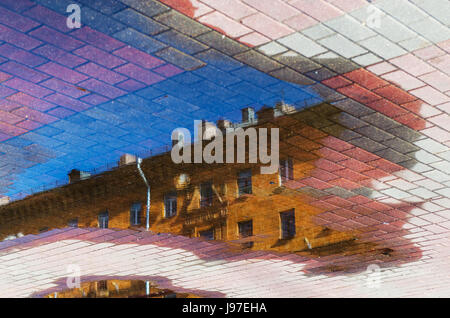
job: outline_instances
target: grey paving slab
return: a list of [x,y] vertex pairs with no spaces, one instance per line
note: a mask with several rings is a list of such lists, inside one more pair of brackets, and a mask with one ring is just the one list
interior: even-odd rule
[[226,54],[233,56],[235,55],[249,50],[249,48],[223,35],[216,31],[211,31],[200,35],[196,37],[197,40]]
[[352,144],[365,150],[370,152],[374,152],[382,150],[386,148],[385,146],[369,138],[365,137],[364,137],[359,138],[348,141]]
[[203,66],[207,64],[201,61],[170,47],[169,47],[155,53],[158,56],[169,62],[186,70],[194,70]]
[[258,50],[265,54],[269,56],[277,55],[287,51],[289,50],[285,47],[274,41],[269,43],[268,43],[258,48]]
[[190,54],[194,54],[198,52],[203,51],[209,48],[209,47],[179,32],[172,29],[168,31],[161,33],[155,36],[156,39],[166,44],[186,53]]
[[346,58],[354,57],[368,52],[358,45],[339,34],[338,34],[319,40],[319,43],[331,50]]
[[114,37],[124,42],[134,46],[139,49],[147,53],[153,53],[167,46],[166,45],[146,35],[131,28],[127,28],[114,34],[113,37]]
[[341,112],[339,113],[334,115],[329,118],[344,126],[347,128],[354,130],[357,128],[361,128],[362,127],[367,126],[367,123],[345,112]]
[[391,17],[387,15],[381,18],[379,26],[380,27],[374,28],[375,31],[381,34],[388,39],[394,42],[398,42],[416,37],[418,35],[409,29],[403,24],[395,20]]
[[333,103],[333,105],[342,110],[358,118],[369,115],[374,113],[374,110],[362,104],[351,99],[347,98],[347,99]]
[[282,64],[279,63],[254,50],[250,50],[233,56],[238,60],[251,66],[255,67],[255,68],[264,72],[269,72],[273,71],[282,67]]
[[358,43],[370,51],[385,59],[389,59],[400,56],[407,53],[404,49],[390,41],[380,35],[364,40]]
[[331,52],[326,53],[318,56],[312,59],[318,63],[325,66],[335,72],[339,74],[350,72],[359,68],[357,64],[352,62],[347,59],[337,55]]
[[306,73],[305,75],[306,75],[312,78],[317,81],[322,81],[329,78],[333,77],[337,75],[338,74],[334,72],[325,67],[321,67],[320,69],[314,70]]
[[314,84],[315,85],[310,86],[310,89],[317,93],[323,99],[328,102],[333,102],[344,99],[346,97],[341,94],[330,88],[322,84],[318,83]]
[[323,47],[319,45],[314,41],[301,34],[297,32],[277,40],[278,42],[287,47],[307,57],[311,57],[328,51]]
[[171,9],[158,1],[150,0],[119,0],[123,3],[150,17],[161,13],[166,12],[170,10]]
[[377,112],[361,117],[361,119],[384,130],[392,129],[392,128],[401,126],[401,124],[388,117]]
[[400,138],[396,137],[394,138],[389,140],[383,141],[383,144],[403,154],[407,154],[419,150],[419,147],[415,146],[415,145]]
[[300,32],[302,33],[310,38],[314,40],[316,40],[335,34],[335,32],[323,24],[317,24],[313,26],[306,29]]
[[379,151],[376,151],[375,154],[385,159],[395,163],[399,163],[401,162],[410,160],[411,158],[405,155],[401,154],[401,153],[389,148],[384,149]]
[[379,0],[374,3],[374,5],[390,15],[404,24],[408,25],[414,22],[424,19],[427,15],[414,5],[406,0]]
[[368,53],[352,58],[352,62],[353,61],[358,64],[365,67],[382,61],[382,59],[372,53]]
[[133,27],[135,29],[145,34],[153,35],[161,32],[168,29],[168,27],[163,25],[144,15],[131,8],[126,9],[121,11],[113,15],[114,18],[129,26]]
[[163,24],[175,29],[180,32],[185,34],[189,36],[195,37],[206,32],[210,31],[210,29],[202,24],[195,21],[180,13],[175,10],[171,10],[161,14],[154,17],[154,19]]
[[311,85],[315,83],[316,82],[303,75],[289,68],[285,67],[271,72],[269,74],[281,80],[301,85]]
[[310,71],[319,69],[323,66],[314,62],[310,59],[304,57],[297,53],[293,51],[288,51],[288,52],[278,55],[274,57],[279,62],[289,66],[294,69],[302,73],[305,73]]
[[350,39],[354,41],[360,41],[371,37],[376,35],[376,33],[367,27],[360,21],[349,15],[344,15],[337,18],[325,22],[325,26],[326,25],[339,33],[344,35]]
[[422,37],[417,35],[416,37],[406,40],[400,42],[397,44],[410,52],[424,48],[429,46],[433,44],[432,43]]
[[367,126],[355,129],[357,132],[373,140],[380,142],[394,138],[394,136],[390,134],[383,131],[383,130],[373,126],[369,125],[366,124],[368,123],[363,122]]
[[450,149],[449,148],[440,143],[433,140],[429,138],[425,139],[415,142],[415,146],[416,145],[425,150],[430,152],[431,153],[436,154],[442,152],[448,151]]
[[431,42],[436,43],[450,39],[450,29],[446,26],[438,22],[434,19],[428,16],[427,18],[410,24],[409,27],[418,33]]
[[411,2],[415,4],[439,21],[445,25],[450,25],[450,1],[446,0],[411,0]]

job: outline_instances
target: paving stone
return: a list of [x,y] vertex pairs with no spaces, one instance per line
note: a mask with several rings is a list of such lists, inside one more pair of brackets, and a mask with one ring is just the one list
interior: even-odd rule
[[391,188],[386,190],[381,190],[380,192],[396,199],[401,199],[399,200],[412,196],[408,193],[395,188]]
[[129,26],[130,26],[139,31],[145,34],[154,35],[162,32],[163,31],[168,30],[168,27],[161,24],[130,8],[124,10],[117,13],[113,15],[114,18]]
[[379,113],[372,113],[374,114],[367,115],[362,117],[361,119],[371,124],[375,125],[375,126],[384,130],[392,129],[392,128],[401,126],[399,123]]
[[318,81],[322,81],[333,77],[337,75],[336,73],[324,67],[322,67],[322,68],[305,73],[306,76],[308,76],[313,79]]
[[269,72],[273,71],[282,67],[282,65],[277,62],[254,50],[249,51],[245,52],[235,55],[234,58],[255,68],[264,72]]
[[386,148],[385,146],[366,137],[362,137],[360,138],[354,139],[350,141],[349,142],[354,145],[363,149],[370,152],[374,152],[382,150]]
[[170,10],[170,8],[161,3],[157,1],[151,0],[119,0],[123,3],[133,8],[149,17],[150,17],[166,12]]
[[121,31],[113,35],[113,37],[131,45],[145,52],[150,54],[162,49],[167,46],[166,45],[150,37],[131,28],[126,29]]
[[368,54],[364,54],[351,59],[353,60],[353,61],[358,64],[365,67],[382,61],[382,59],[371,53],[366,53]]
[[335,34],[335,32],[323,24],[318,24],[313,26],[302,31],[300,32],[302,33],[310,38],[314,40],[317,40]]
[[[185,34],[189,36],[196,37],[211,30],[203,25],[179,13],[175,10],[169,10],[171,11],[155,16],[154,19],[163,24],[175,29],[180,32]],[[204,43],[208,45],[210,43]]]
[[278,42],[291,49],[307,57],[312,57],[312,56],[326,52],[326,49],[316,43],[310,39],[299,33],[294,33],[278,40]]
[[201,43],[174,30],[170,30],[159,34],[155,36],[156,39],[172,47],[189,54],[194,54],[205,50],[209,48],[209,47]]
[[309,195],[310,195],[315,198],[319,198],[330,195],[329,193],[315,188],[309,186],[305,186],[295,190],[298,192],[303,193]]
[[305,73],[314,70],[320,69],[321,65],[313,62],[311,59],[308,59],[302,56],[295,52],[291,51],[282,54],[275,57],[274,57],[276,60],[302,73]]
[[450,37],[450,31],[448,26],[444,26],[432,18],[428,16],[427,18],[410,24],[408,26],[415,31],[420,34],[426,39],[434,43],[438,43],[442,41],[448,40]]
[[334,103],[332,104],[344,111],[353,115],[358,118],[374,113],[374,111],[368,107],[351,99],[348,98]]
[[388,132],[402,139],[412,143],[424,138],[424,136],[420,133],[405,126],[399,126],[401,127],[387,128],[386,128]]
[[323,54],[313,58],[314,61],[320,64],[325,66],[338,74],[342,74],[350,72],[360,68],[358,65],[346,59],[336,55],[333,53],[330,52]]
[[421,149],[421,150],[415,152],[414,154],[417,160],[425,164],[428,164],[440,161],[441,160],[440,158],[433,155],[426,151]]
[[194,55],[197,58],[226,72],[233,71],[242,67],[245,64],[243,64],[235,59],[214,49],[210,49]]
[[303,75],[289,68],[285,67],[282,68],[271,72],[269,74],[281,80],[301,85],[311,85],[315,83],[316,82]]
[[334,90],[322,84],[318,83],[314,84],[315,85],[310,86],[310,89],[317,93],[322,99],[328,102],[333,102],[344,99],[345,97]]
[[384,11],[388,13],[396,19],[400,21],[405,25],[409,25],[414,22],[424,19],[426,16],[422,11],[407,1],[405,0],[390,1],[388,0],[378,0],[374,5]]
[[349,114],[344,112],[340,112],[340,113],[334,115],[330,117],[330,119],[344,126],[349,129],[358,131],[356,129],[356,128],[360,128],[368,125],[367,124],[366,122],[362,121],[355,117]]
[[201,61],[183,53],[173,48],[169,47],[155,53],[159,57],[183,69],[192,71],[199,68],[205,65],[205,63]]
[[399,42],[398,45],[410,52],[428,47],[431,43],[422,37],[417,35],[415,37],[410,39]]
[[431,153],[435,154],[449,150],[449,148],[431,139],[427,138],[419,141],[416,141],[414,144],[423,149]]
[[271,42],[266,44],[259,47],[258,50],[267,55],[271,56],[279,54],[287,51],[288,49],[274,41]]
[[417,34],[409,29],[404,24],[400,23],[391,17],[386,15],[381,18],[379,27],[373,29],[391,41],[396,43],[405,40],[413,38],[417,36]]
[[398,152],[392,149],[388,148],[387,148],[374,152],[377,155],[385,159],[395,163],[399,163],[401,162],[410,160],[410,158],[409,157]]
[[383,37],[379,35],[359,42],[362,46],[366,48],[370,51],[385,59],[390,59],[407,53],[406,51],[397,45]]
[[381,142],[382,143],[387,140],[394,138],[394,136],[388,133],[387,133],[380,129],[376,127],[365,124],[367,125],[364,127],[359,128],[355,129],[355,131],[375,141]]
[[83,10],[81,10],[81,20],[83,24],[87,25],[92,28],[107,34],[111,35],[125,28],[126,26],[116,20],[95,10],[91,9],[87,7],[83,7]]
[[413,152],[418,151],[420,148],[411,143],[397,137],[391,139],[383,141],[382,143],[388,147],[393,149],[403,154],[407,154]]
[[353,192],[340,187],[333,187],[331,188],[325,189],[324,191],[328,193],[345,199],[358,195]]
[[249,48],[215,31],[212,31],[201,35],[197,37],[197,40],[226,54],[232,56],[249,50]]
[[356,42],[372,37],[377,34],[367,27],[366,27],[359,21],[355,19],[349,15],[344,15],[337,18],[323,23],[337,32]]
[[450,3],[445,0],[412,0],[412,2],[418,6],[445,25],[450,25]]

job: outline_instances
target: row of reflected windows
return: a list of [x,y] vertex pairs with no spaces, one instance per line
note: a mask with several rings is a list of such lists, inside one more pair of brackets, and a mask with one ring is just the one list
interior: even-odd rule
[[[293,210],[280,213],[280,217],[282,238],[288,238],[295,235],[295,218]],[[250,169],[239,171],[237,176],[238,194],[240,196],[248,194],[252,194],[252,173]],[[177,215],[177,191],[172,191],[164,194],[164,217],[169,218]],[[212,206],[213,201],[213,195],[214,191],[212,182],[205,182],[200,185],[200,207]],[[280,161],[279,175],[281,184],[289,180],[293,180],[293,170],[292,159],[285,159]],[[142,204],[140,202],[132,203],[130,210],[130,226],[141,225]],[[252,221],[238,223],[239,231],[241,237],[251,236],[252,230]],[[108,228],[109,216],[108,210],[98,215],[98,228]],[[214,237],[214,232],[209,230],[200,233],[200,236],[207,238]],[[78,227],[78,219],[69,220],[69,226],[74,227]],[[224,187],[218,190],[222,194],[225,192]]]
[[[280,238],[283,239],[290,239],[294,237],[296,233],[295,220],[295,209],[291,209],[291,210],[280,212],[280,231],[281,229]],[[238,230],[240,238],[245,238],[253,236],[253,220],[245,220],[247,221],[238,222]],[[130,211],[130,225],[139,225],[141,216],[142,206],[140,203],[134,203]],[[98,228],[108,228],[109,218],[109,214],[106,210],[98,215]],[[212,241],[215,237],[214,228],[213,228],[199,232],[199,236]],[[78,227],[78,219],[72,219],[68,225],[72,227]],[[249,247],[253,247],[253,242],[243,243],[244,246]]]

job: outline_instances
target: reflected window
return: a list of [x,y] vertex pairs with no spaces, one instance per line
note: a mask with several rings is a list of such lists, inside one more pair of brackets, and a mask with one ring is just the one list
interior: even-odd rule
[[[239,236],[240,238],[244,238],[253,236],[253,224],[252,220],[250,220],[248,221],[239,222],[238,224]],[[253,242],[246,242],[242,244],[242,247],[246,248],[250,248],[253,247]]]
[[207,240],[214,240],[214,229],[212,228],[204,231],[200,231],[199,233],[199,237],[203,238]]
[[289,239],[294,237],[296,233],[295,222],[295,210],[293,209],[288,211],[282,212],[280,213],[281,229],[281,238],[284,239]]
[[288,181],[294,179],[293,174],[293,163],[291,158],[286,159],[280,160],[279,164],[280,182],[282,184],[283,184]]
[[78,218],[75,218],[70,220],[69,219],[68,226],[71,227],[77,228],[78,226]]
[[201,195],[200,202],[200,206],[202,207],[211,206],[212,204],[213,195],[212,184],[211,182],[205,182],[207,183],[202,183],[200,186],[200,197]]
[[98,216],[98,227],[101,228],[108,228],[109,219],[109,215],[108,211],[107,211],[100,213]]
[[252,194],[252,173],[250,169],[246,170],[245,170],[238,173],[238,177],[237,181],[238,185],[239,196],[246,194]]
[[165,218],[168,218],[176,215],[177,213],[177,195],[176,191],[171,191],[173,192],[166,193],[164,196],[164,214]]
[[130,212],[130,225],[137,225],[141,224],[141,217],[142,209],[142,205],[140,202],[136,202],[131,205]]

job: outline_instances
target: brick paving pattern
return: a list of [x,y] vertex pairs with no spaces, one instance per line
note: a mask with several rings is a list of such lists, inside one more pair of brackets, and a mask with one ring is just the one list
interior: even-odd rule
[[[267,253],[211,258],[199,251],[206,243],[189,243],[183,237],[161,238],[145,233],[113,232],[89,229],[57,230],[41,236],[29,236],[1,243],[0,280],[6,287],[3,296],[29,296],[55,287],[55,281],[66,275],[63,265],[70,261],[80,262],[87,275],[108,276],[152,276],[168,278],[173,286],[183,289],[219,293],[228,296],[312,297],[317,296],[448,296],[448,267],[450,224],[450,135],[448,130],[450,106],[450,4],[444,0],[381,0],[369,2],[361,0],[282,0],[110,1],[104,6],[88,1],[25,0],[21,1],[3,0],[0,7],[0,194],[16,199],[45,184],[61,180],[74,167],[87,170],[115,161],[123,152],[141,153],[163,144],[162,140],[173,128],[190,126],[194,119],[216,120],[221,117],[237,121],[242,107],[271,105],[282,99],[300,109],[311,109],[309,127],[299,132],[300,147],[312,155],[310,173],[290,184],[293,189],[307,194],[311,203],[324,211],[315,218],[317,223],[339,231],[361,230],[361,240],[401,248],[408,261],[385,260],[381,265],[382,288],[368,288],[365,269],[370,262],[370,255],[332,256],[311,259]],[[70,30],[65,25],[66,6],[78,2],[82,8],[82,28]],[[181,255],[169,268],[160,267],[170,259],[152,257],[168,251]],[[333,266],[344,267],[352,263],[356,273],[332,276]],[[326,109],[309,108],[323,101],[331,103],[334,108]],[[82,257],[87,251],[93,255],[89,264]],[[53,262],[35,257],[46,252]],[[212,250],[223,248],[220,244],[212,243]],[[101,258],[106,252],[112,256],[107,261]],[[16,272],[9,271],[12,264],[17,266]]]

